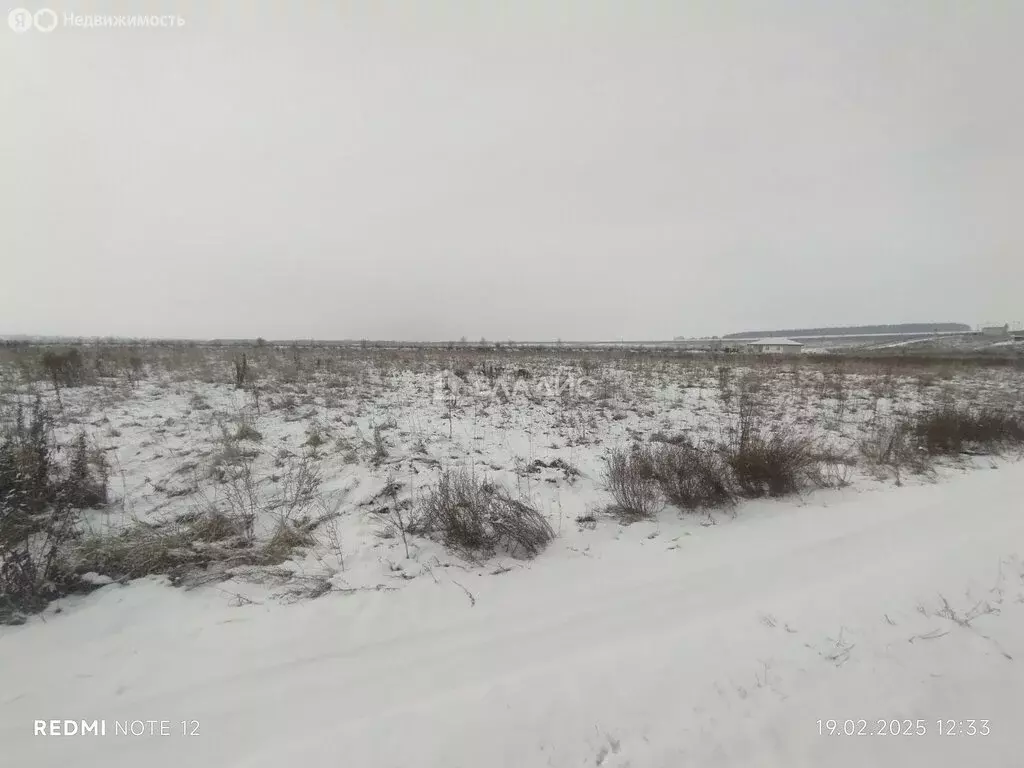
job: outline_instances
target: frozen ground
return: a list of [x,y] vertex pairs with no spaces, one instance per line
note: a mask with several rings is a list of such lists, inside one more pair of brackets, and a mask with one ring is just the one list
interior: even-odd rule
[[[375,511],[395,502],[415,503],[445,469],[460,466],[529,500],[546,514],[558,534],[557,548],[586,548],[593,534],[576,526],[577,518],[601,515],[611,501],[602,478],[608,452],[651,440],[728,441],[736,427],[742,400],[756,405],[757,420],[769,426],[787,424],[842,460],[833,481],[872,482],[860,458],[860,443],[888,421],[944,401],[1024,408],[1024,374],[1014,368],[906,368],[879,366],[864,371],[851,364],[787,361],[751,367],[690,360],[577,358],[567,354],[507,359],[437,355],[407,359],[328,357],[317,362],[314,351],[294,363],[288,350],[251,350],[247,389],[232,387],[230,361],[203,356],[195,364],[151,362],[150,375],[131,385],[112,375],[89,386],[63,390],[58,404],[51,390],[41,386],[65,440],[83,430],[110,467],[113,506],[89,517],[90,528],[99,533],[115,532],[134,519],[173,527],[182,517],[237,503],[226,480],[242,472],[253,481],[243,491],[262,508],[275,506],[300,468],[315,470],[322,504],[306,505],[301,512],[313,517],[332,511],[340,515],[317,531],[318,546],[298,554],[277,570],[328,579],[338,589],[375,588],[422,576],[425,567],[452,560],[434,542],[413,538],[406,547]],[[268,535],[278,516],[263,509],[256,529]],[[26,397],[26,387],[11,384],[6,398]],[[387,488],[398,489],[391,499],[379,495]]]
[[[585,554],[561,551],[501,576],[447,570],[438,580],[416,579],[400,591],[335,594],[291,605],[263,601],[231,608],[217,590],[173,591],[155,579],[105,587],[41,622],[3,630],[0,736],[6,763],[19,766],[265,766],[323,764],[370,766],[854,766],[1020,766],[1020,702],[1024,692],[1024,522],[1019,503],[1024,465],[1013,463],[913,487],[819,492],[802,504],[760,502],[722,525],[671,530],[637,523]],[[52,719],[171,720],[173,736],[32,737],[33,720]],[[925,735],[819,735],[818,720],[865,720],[868,731],[883,720],[923,720]],[[939,735],[938,721],[953,720],[979,735]],[[180,720],[199,721],[199,735],[179,736]]]
[[[252,379],[243,391],[231,387],[229,360],[147,363],[151,369],[63,391],[59,403],[42,387],[66,437],[83,430],[109,461],[115,504],[88,519],[93,530],[115,531],[138,520],[164,526],[225,501],[225,471],[245,463],[259,500],[272,500],[296,461],[315,467],[330,523],[316,529],[317,541],[270,568],[237,569],[182,590],[155,576],[64,599],[22,627],[0,627],[0,738],[4,760],[19,766],[275,766],[288,761],[366,766],[703,766],[1020,765],[1019,702],[1024,694],[1024,517],[1019,510],[1024,464],[1008,458],[975,458],[940,467],[937,478],[882,477],[859,461],[858,446],[881,422],[945,400],[1021,408],[1021,373],[1001,368],[872,369],[794,362],[750,367],[658,360],[517,359],[498,373],[476,359],[302,361],[288,353],[254,352]],[[667,507],[652,520],[623,526],[604,511],[611,500],[600,477],[608,450],[655,438],[727,439],[743,397],[756,401],[760,418],[805,432],[836,456],[834,488],[778,500],[747,501],[728,512],[689,514]],[[539,557],[470,563],[419,536],[405,544],[377,513],[386,485],[414,504],[444,468],[462,465],[528,499],[545,513],[558,536]],[[108,736],[33,737],[34,720],[106,720]],[[172,736],[113,736],[116,720],[169,720]],[[879,721],[912,720],[909,736],[842,735],[843,729],[877,731]],[[0,390],[10,400],[28,392],[12,375]],[[819,735],[818,721],[836,720],[835,735]]]

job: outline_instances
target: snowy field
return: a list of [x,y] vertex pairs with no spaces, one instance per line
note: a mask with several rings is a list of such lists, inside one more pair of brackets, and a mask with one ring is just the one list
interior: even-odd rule
[[[87,370],[75,386],[52,386],[28,350],[6,351],[0,388],[3,408],[40,396],[59,443],[83,434],[109,481],[109,504],[84,512],[72,555],[96,590],[63,597],[21,625],[0,627],[0,737],[5,762],[19,766],[277,766],[286,761],[364,766],[963,766],[1020,766],[1024,643],[1024,468],[1015,449],[925,458],[877,450],[896,422],[942,407],[983,407],[1020,415],[1024,378],[1020,366],[799,359],[772,361],[569,351],[289,349],[265,346],[239,350],[158,347],[87,353]],[[739,500],[716,509],[682,509],[661,497],[642,519],[624,516],[608,486],[608,458],[638,445],[729,445],[751,421],[758,430],[797,437],[813,448],[814,470],[793,494]],[[534,558],[505,548],[472,556],[408,525],[446,472],[457,468],[541,512],[555,537]],[[104,722],[107,736],[34,736],[36,720]],[[158,721],[144,736],[115,733],[124,721]],[[251,511],[251,531],[209,529]]]

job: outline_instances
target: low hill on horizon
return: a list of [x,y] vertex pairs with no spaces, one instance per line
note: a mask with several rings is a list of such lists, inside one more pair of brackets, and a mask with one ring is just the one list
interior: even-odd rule
[[765,331],[755,331],[734,333],[723,336],[722,339],[765,338],[804,336],[859,335],[914,333],[971,332],[971,327],[962,323],[906,323],[902,324],[846,326]]

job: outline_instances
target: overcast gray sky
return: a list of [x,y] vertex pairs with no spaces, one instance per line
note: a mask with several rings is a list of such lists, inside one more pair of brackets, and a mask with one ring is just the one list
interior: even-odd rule
[[1024,3],[861,0],[856,2],[591,0],[388,0],[289,3],[48,1],[57,14],[175,13],[185,25],[152,29],[58,27],[50,33],[0,31],[0,333],[210,337],[438,339],[654,339],[781,327],[920,321],[1007,322],[1024,319],[1024,101],[1022,95]]

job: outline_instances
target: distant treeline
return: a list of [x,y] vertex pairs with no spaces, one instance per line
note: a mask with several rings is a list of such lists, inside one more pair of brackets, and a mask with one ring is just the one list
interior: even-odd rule
[[970,326],[960,323],[917,323],[910,324],[872,325],[778,330],[770,331],[758,331],[735,333],[723,336],[724,339],[734,339],[754,337],[762,338],[769,337],[853,335],[896,334],[906,334],[944,332],[971,332]]

